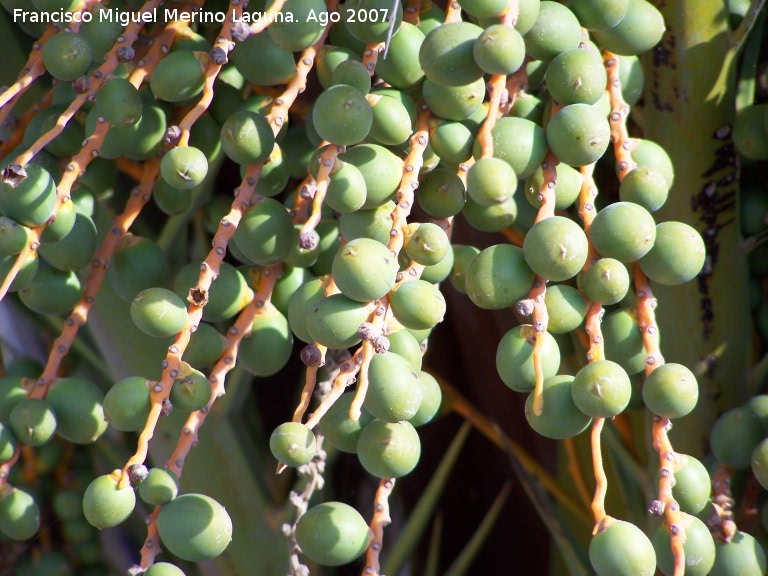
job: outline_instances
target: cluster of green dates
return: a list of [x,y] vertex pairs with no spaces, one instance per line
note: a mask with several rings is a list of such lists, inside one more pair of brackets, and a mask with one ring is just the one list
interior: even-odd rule
[[[152,468],[143,474],[136,491],[130,483],[123,487],[120,486],[120,470],[98,477],[90,483],[83,496],[83,510],[85,517],[90,524],[100,529],[117,526],[128,518],[136,506],[136,493],[146,504],[162,507],[157,518],[157,528],[164,548],[176,557],[191,562],[209,560],[218,557],[226,548],[231,540],[233,528],[231,519],[225,508],[210,496],[193,493],[178,495],[179,480],[174,473],[164,468]],[[183,576],[183,571],[169,563],[159,563],[147,573],[168,576]]]
[[[766,556],[766,542],[764,536],[756,537],[738,529],[727,543],[714,538],[707,523],[715,514],[713,503],[713,481],[720,467],[724,466],[733,473],[727,490],[737,501],[745,495],[745,487],[753,475],[764,488],[768,487],[768,447],[766,420],[768,413],[768,395],[758,395],[749,400],[745,405],[725,412],[717,419],[710,436],[710,444],[713,456],[702,462],[691,456],[685,456],[683,465],[675,472],[672,495],[679,506],[686,538],[683,546],[686,559],[685,575],[706,576],[764,575],[768,567]],[[674,573],[674,562],[671,550],[669,527],[661,522],[650,539],[637,527],[625,521],[613,520],[593,538],[589,549],[590,559],[598,574],[641,574],[650,576],[656,573],[656,567],[668,576]],[[764,530],[768,525],[768,506],[761,504],[759,518]],[[665,365],[652,372],[652,376],[659,372]]]
[[[349,418],[355,391],[344,392],[317,424],[327,446],[356,455],[364,469],[376,478],[399,478],[413,471],[422,453],[417,428],[435,418],[441,403],[440,386],[422,367],[423,344],[447,312],[439,284],[445,280],[481,308],[500,311],[527,299],[536,275],[546,280],[549,318],[543,351],[544,411],[536,416],[529,397],[525,414],[534,430],[550,438],[569,438],[585,430],[592,418],[611,418],[629,407],[645,407],[662,417],[679,418],[692,411],[698,396],[697,380],[685,366],[665,363],[642,382],[646,360],[632,293],[631,267],[637,265],[653,283],[675,285],[690,281],[704,266],[705,246],[696,229],[679,222],[656,222],[652,214],[664,204],[674,179],[671,161],[662,148],[650,140],[631,140],[632,169],[621,182],[618,201],[597,211],[589,236],[600,257],[585,274],[588,240],[575,215],[582,182],[578,167],[594,163],[611,174],[616,169],[609,155],[611,107],[601,49],[614,53],[624,100],[633,106],[642,94],[643,76],[637,56],[657,45],[665,28],[660,12],[647,0],[520,0],[515,26],[501,23],[507,0],[459,0],[466,21],[446,24],[443,9],[425,5],[417,26],[403,20],[403,7],[384,0],[346,0],[316,57],[312,76],[323,90],[274,129],[266,117],[275,101],[264,93],[295,78],[297,54],[320,40],[325,26],[306,17],[326,10],[321,0],[287,0],[284,10],[296,19],[237,40],[214,85],[211,106],[192,127],[188,144],[165,151],[149,209],[154,218],[121,237],[108,266],[104,290],[114,295],[111,306],[125,308],[141,336],[166,349],[181,330],[193,333],[165,407],[192,413],[212,403],[212,386],[203,372],[221,359],[234,318],[250,303],[267,267],[283,264],[268,305],[261,307],[239,349],[237,364],[257,377],[275,376],[288,364],[299,341],[314,359],[317,345],[340,351],[369,340],[375,352],[368,369],[368,388],[359,419]],[[202,94],[219,27],[203,25],[180,34],[140,88],[127,81],[135,64],[124,52],[117,68],[56,138],[23,167],[11,164],[56,122],[76,96],[80,78],[101,64],[124,30],[118,22],[96,15],[76,33],[62,30],[46,41],[41,54],[47,74],[56,80],[51,103],[28,124],[20,147],[6,156],[0,194],[0,278],[29,241],[30,228],[49,224],[10,288],[33,314],[56,316],[69,312],[81,297],[97,247],[126,200],[115,159],[144,162],[157,158],[173,139],[174,123]],[[18,443],[44,448],[54,435],[81,445],[95,441],[108,427],[129,433],[143,430],[158,383],[142,374],[120,379],[106,392],[81,377],[58,380],[44,400],[26,397],[35,383],[10,376],[0,380],[0,463],[11,458]],[[152,468],[136,487],[120,485],[118,473],[98,476],[81,495],[84,519],[99,529],[120,525],[134,510],[137,498],[162,509],[157,521],[162,543],[176,557],[193,562],[218,557],[232,538],[232,522],[221,504],[202,494],[178,494],[178,479],[167,469]],[[335,566],[355,561],[370,544],[370,528],[357,511],[340,501],[315,505],[297,521],[296,540],[305,554],[320,564]],[[658,537],[650,549],[638,528],[619,520],[594,539],[590,555],[597,574],[652,574],[656,564],[668,575],[669,539]],[[241,219],[209,291],[199,290],[200,244],[208,244],[231,210],[232,194],[217,193],[216,179],[264,162],[253,200]],[[399,255],[390,250],[393,214],[419,112],[430,110],[428,139],[414,208],[423,221],[407,225]],[[583,326],[588,301],[609,307],[602,326],[607,356],[571,376],[560,375],[560,337]],[[502,381],[516,392],[533,392],[533,325],[510,329],[498,345],[497,368]],[[327,146],[339,147],[317,227],[307,233],[292,219],[298,183],[318,173]],[[492,129],[493,156],[485,158],[477,134],[488,113],[486,82],[491,75],[525,74],[528,85]],[[279,463],[298,468],[317,456],[316,434],[301,422],[286,422],[273,431],[269,447]],[[38,530],[39,512],[31,495],[16,487],[0,499],[0,531],[12,538],[26,540]],[[99,124],[110,124],[99,151],[52,220],[61,170]],[[483,250],[449,241],[447,220],[459,216],[480,232],[499,232],[510,227],[526,235],[522,248],[502,243]],[[675,496],[694,525],[709,499],[701,494],[703,466],[691,457],[676,477]],[[556,156],[555,216],[534,224],[546,173],[541,169],[548,149]],[[393,315],[385,330],[373,333],[366,326],[386,296]],[[195,247],[181,238],[169,249],[171,230],[194,220]],[[362,61],[368,46],[389,39],[388,49],[370,70]],[[39,10],[74,9],[74,1],[33,0]],[[204,304],[201,323],[188,327],[187,301]],[[160,562],[145,572],[149,576],[179,576],[179,568]],[[351,21],[347,14],[387,10],[391,19]],[[136,9],[133,0],[113,0],[93,11]],[[202,11],[224,11],[228,4],[210,0]],[[760,119],[748,121],[749,136],[755,143]],[[263,12],[266,3],[253,0],[246,10]],[[308,185],[299,193],[306,202],[317,192]],[[457,171],[474,157],[463,183]],[[25,23],[25,31],[38,37],[43,30]],[[170,225],[154,233],[158,220]]]

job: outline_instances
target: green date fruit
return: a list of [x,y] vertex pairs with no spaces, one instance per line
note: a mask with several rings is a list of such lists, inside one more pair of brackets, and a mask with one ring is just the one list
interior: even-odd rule
[[523,246],[523,254],[528,265],[538,275],[548,280],[557,281],[566,280],[576,275],[582,268],[586,262],[588,247],[587,238],[580,226],[571,220],[557,215],[540,221],[526,234]]
[[57,424],[56,415],[50,402],[43,399],[29,397],[18,402],[11,412],[9,418],[10,425],[17,439],[23,443],[33,446],[41,446],[49,442],[56,430]]
[[148,504],[153,505],[163,505],[171,501],[177,496],[179,490],[180,484],[179,478],[171,471],[165,468],[151,468],[146,478],[138,485],[138,492],[141,499]]
[[96,528],[101,529],[117,526],[127,519],[134,510],[136,498],[133,488],[129,485],[123,488],[119,488],[119,471],[116,473],[100,476],[93,480],[87,488],[83,497],[83,511],[88,522]]
[[[685,540],[683,546],[686,559],[685,576],[707,576],[714,565],[716,552],[714,541],[707,526],[699,519],[686,513],[682,513]],[[659,569],[666,576],[672,576],[674,571],[674,562],[671,547],[669,530],[664,526],[660,526],[653,536],[652,541],[656,554]]]
[[307,426],[298,422],[287,422],[280,425],[273,431],[269,443],[271,452],[278,461],[288,466],[300,466],[309,462],[315,456],[317,449],[315,435]]
[[[535,379],[533,356],[535,340],[535,333],[532,325],[520,325],[507,332],[502,338],[498,345],[496,355],[496,365],[497,371],[502,380],[509,388],[518,392],[530,392],[534,389]],[[560,351],[557,343],[550,333],[544,332],[544,342],[541,350],[542,366],[544,378],[550,378],[556,376],[560,361]]]
[[173,407],[185,412],[194,412],[203,408],[207,405],[210,400],[212,393],[212,388],[209,381],[202,372],[195,370],[191,370],[189,374],[181,378],[176,379],[173,384],[169,395],[169,399]]
[[194,562],[216,558],[224,551],[231,541],[233,528],[231,519],[224,507],[211,497],[200,494],[183,494],[164,505],[157,520],[157,525],[161,540],[167,550],[183,560]]
[[147,421],[151,407],[149,381],[142,377],[136,376],[129,376],[115,383],[105,395],[103,403],[104,416],[109,425],[120,431],[138,431],[142,429]]
[[583,432],[590,424],[591,418],[579,410],[573,400],[572,391],[574,376],[555,376],[544,381],[543,386],[543,400],[544,406],[541,414],[537,415],[534,410],[534,392],[530,393],[525,404],[525,416],[532,428],[538,433],[548,438],[557,439],[571,438]]
[[656,555],[652,544],[648,537],[636,525],[620,520],[613,520],[606,529],[593,536],[589,546],[589,554],[590,562],[598,576],[653,576],[656,571]]
[[359,238],[349,242],[341,247],[334,258],[332,272],[337,285],[343,294],[349,298],[361,302],[367,302],[381,298],[389,292],[394,285],[397,273],[397,261],[393,254],[383,244],[368,238]]
[[357,443],[360,433],[364,427],[374,419],[374,415],[362,408],[359,420],[355,421],[351,420],[349,414],[350,407],[355,396],[355,392],[348,392],[343,394],[330,408],[320,421],[318,425],[319,430],[324,436],[326,441],[341,451],[349,453],[357,453]]
[[369,530],[368,525],[361,515],[349,505],[339,502],[325,502],[309,509],[299,520],[296,527],[296,540],[303,553],[316,562],[326,566],[338,566],[350,563],[364,553],[369,543]]
[[131,303],[131,316],[134,322],[141,331],[151,336],[161,338],[171,336],[181,331],[186,324],[187,320],[186,308],[182,300],[175,293],[163,288],[150,288],[139,293]]
[[56,415],[57,425],[56,430],[57,434],[66,440],[78,444],[89,444],[96,441],[106,430],[107,426],[103,407],[104,395],[100,388],[92,382],[83,378],[71,377],[60,380],[50,389],[46,398]]
[[144,576],[185,576],[185,573],[178,567],[172,564],[164,562],[160,562],[152,565],[144,574]]
[[74,80],[86,72],[91,63],[92,55],[91,45],[85,37],[78,34],[67,32],[60,32],[49,39],[43,47],[42,55],[45,68],[54,78],[65,82]]
[[40,525],[40,509],[33,496],[23,490],[13,487],[3,495],[0,501],[0,531],[9,538],[19,541],[28,540],[36,534]]
[[404,358],[392,352],[387,352],[383,354],[376,354],[371,360],[368,372],[369,386],[362,406],[375,417],[388,422],[395,422],[411,419],[418,411],[422,401],[422,389],[419,383],[418,375]]
[[379,478],[398,478],[408,474],[417,466],[421,453],[421,445],[418,434],[413,425],[406,421],[392,423],[381,420],[375,419],[362,430],[357,443],[357,454],[363,468],[372,475]]
[[573,399],[579,410],[594,418],[611,418],[622,412],[629,403],[631,392],[631,386],[629,377],[621,366],[608,360],[597,360],[586,365],[577,373],[573,382],[572,391]]

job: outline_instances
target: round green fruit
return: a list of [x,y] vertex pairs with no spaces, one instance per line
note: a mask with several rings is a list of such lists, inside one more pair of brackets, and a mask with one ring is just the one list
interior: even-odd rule
[[278,461],[288,466],[296,467],[306,464],[312,460],[316,454],[317,450],[315,435],[306,425],[298,422],[287,422],[278,426],[271,435],[269,443],[272,454]]
[[594,418],[611,418],[621,413],[628,406],[631,395],[631,384],[628,376],[621,366],[608,360],[597,360],[586,365],[576,375],[573,383],[572,390],[573,399],[579,410]]
[[279,202],[271,198],[266,198],[249,210],[243,217],[234,235],[233,239],[236,246],[243,254],[254,263],[264,266],[280,262],[290,254],[293,243],[294,233],[293,224],[286,208]]
[[314,506],[302,515],[297,523],[295,535],[302,552],[317,563],[327,566],[340,566],[351,562],[363,554],[368,547],[370,531],[368,525],[359,513],[349,505],[339,502],[327,502]]
[[296,67],[293,54],[289,51],[279,46],[271,37],[268,30],[256,34],[252,34],[243,42],[238,42],[235,50],[231,52],[230,60],[247,81],[260,86],[272,86],[288,83],[296,72]]
[[373,355],[368,370],[369,386],[362,406],[375,417],[387,422],[396,422],[404,420],[410,420],[418,411],[422,401],[422,389],[419,383],[418,375],[404,358],[392,352]]
[[573,376],[556,376],[543,381],[543,411],[537,416],[534,411],[534,392],[530,393],[525,404],[525,416],[532,428],[541,435],[552,439],[562,439],[574,437],[584,431],[590,424],[591,418],[579,410],[573,400],[572,394]]
[[450,241],[444,230],[435,224],[431,223],[421,223],[407,241],[405,247],[408,257],[419,264],[426,266],[431,266],[440,263],[446,256],[450,248]]
[[50,441],[56,430],[57,422],[56,415],[50,403],[46,400],[38,398],[24,398],[14,407],[9,416],[9,423],[15,435],[20,442],[33,446],[41,446]]
[[267,119],[261,114],[245,109],[236,112],[229,116],[222,126],[221,131],[221,142],[222,148],[227,156],[236,163],[248,165],[262,162],[270,156],[275,144],[275,138],[274,133]]
[[146,238],[128,234],[119,241],[112,258],[110,267],[107,273],[107,278],[112,288],[124,301],[129,302],[140,292],[155,286],[164,286],[168,278],[168,264],[166,255],[156,243]]
[[9,423],[10,414],[17,404],[27,397],[26,391],[23,385],[24,378],[20,376],[14,376],[8,375],[0,379],[0,423],[7,424]]
[[7,167],[3,173],[3,179],[0,185],[0,212],[6,216],[25,226],[32,227],[40,226],[47,221],[54,209],[56,196],[56,186],[49,172],[37,164],[31,162],[21,169]]
[[529,267],[520,248],[507,244],[500,244],[485,249],[473,258],[466,271],[464,278],[464,286],[467,294],[474,304],[484,309],[495,310],[511,307],[519,300],[526,297],[532,287],[534,276],[533,272]]
[[544,0],[540,4],[538,16],[524,37],[527,53],[535,60],[549,61],[562,52],[577,48],[581,41],[581,30],[579,21],[573,13],[565,6],[557,2]]
[[751,535],[742,531],[736,531],[729,543],[715,541],[715,562],[708,576],[761,576],[765,574],[767,565],[765,552],[760,542]]
[[425,174],[420,183],[417,199],[419,206],[430,216],[437,218],[444,218],[456,215],[461,211],[465,203],[465,188],[460,178],[452,171],[442,168],[438,168]]
[[205,155],[200,149],[190,146],[176,147],[167,152],[163,157],[160,168],[163,179],[174,188],[182,190],[189,190],[202,183],[208,171],[208,161]]
[[655,169],[647,167],[639,167],[626,174],[619,187],[619,194],[622,201],[633,202],[642,206],[650,212],[656,212],[666,201],[670,187],[663,175]]
[[686,454],[686,463],[674,473],[675,483],[672,489],[672,494],[683,512],[695,515],[704,510],[709,503],[712,487],[709,473],[704,465],[698,459]]
[[591,265],[581,280],[581,286],[587,298],[604,306],[618,303],[626,296],[630,283],[629,273],[625,265],[617,260],[610,258],[602,258]]
[[598,576],[653,576],[656,571],[656,555],[652,544],[648,537],[636,525],[620,520],[613,520],[607,527],[592,538],[589,548],[590,562]]
[[144,576],[185,576],[185,573],[178,567],[170,563],[160,562],[152,565],[144,574]]
[[[549,137],[541,127],[533,122],[524,118],[504,117],[497,121],[491,132],[494,153],[494,157],[499,158],[510,164],[518,178],[527,178],[542,166],[547,150]],[[475,158],[479,158],[481,154],[481,148],[479,139],[475,139],[472,152]]]
[[522,36],[515,28],[502,24],[496,24],[487,27],[480,35],[475,43],[473,50],[473,55],[476,63],[483,71],[489,74],[499,74],[508,75],[514,73],[522,66],[525,56],[525,44]]
[[547,68],[546,75],[547,88],[554,100],[560,104],[565,105],[580,103],[591,105],[597,103],[606,90],[607,76],[602,59],[597,51],[589,48],[579,48],[561,53],[553,59]]
[[413,132],[412,124],[408,109],[399,99],[386,95],[377,95],[370,96],[370,104],[372,112],[372,123],[368,139],[379,144],[389,146],[396,146],[404,143],[409,139]]
[[165,468],[151,468],[146,478],[138,485],[138,492],[141,499],[148,504],[153,505],[163,505],[171,501],[177,496],[180,485],[179,477],[171,471]]
[[332,74],[332,85],[349,85],[365,95],[369,93],[371,88],[371,77],[366,67],[360,62],[356,60],[346,60],[338,65],[334,70]]
[[406,421],[391,423],[376,418],[363,429],[358,439],[357,452],[361,465],[372,475],[379,478],[398,478],[406,475],[412,471],[418,463],[421,452],[421,446],[418,434],[413,425]]
[[603,48],[617,54],[624,56],[638,55],[647,52],[659,43],[665,31],[665,25],[663,15],[653,4],[644,0],[629,0],[626,14],[616,25],[609,29],[594,32],[594,38]]
[[16,438],[10,426],[0,423],[0,463],[6,462],[12,458],[18,446]]
[[636,312],[625,309],[619,309],[605,316],[602,325],[603,338],[605,343],[606,358],[619,364],[630,374],[635,374],[644,370],[646,365],[646,352],[644,347],[642,335],[639,329]]
[[680,364],[666,363],[653,370],[647,377],[643,385],[642,392],[644,402],[651,412],[665,418],[673,419],[682,417],[688,414],[695,408],[699,393],[697,381],[693,373],[686,367]]
[[54,242],[42,244],[39,249],[40,256],[48,263],[59,270],[65,271],[78,271],[89,264],[96,250],[98,241],[96,227],[91,218],[83,214],[76,213],[73,225],[69,233],[62,239]]
[[321,93],[318,97],[313,108],[312,121],[315,129],[320,137],[334,145],[347,146],[359,143],[367,136],[371,129],[373,121],[373,112],[364,95],[354,88],[347,85],[337,85],[330,88]]
[[423,371],[419,371],[419,381],[422,391],[422,400],[418,411],[408,422],[415,427],[419,427],[431,421],[437,414],[440,408],[442,401],[442,394],[440,385],[433,375]]
[[467,183],[466,192],[476,203],[482,206],[492,206],[506,201],[513,195],[517,188],[517,177],[512,167],[506,162],[499,158],[480,158],[471,166],[467,175]]
[[547,332],[554,334],[565,334],[577,328],[584,320],[587,310],[587,303],[581,292],[568,285],[549,285],[545,294],[545,304],[549,317]]
[[146,423],[151,409],[151,403],[148,382],[145,378],[137,376],[129,376],[115,383],[104,397],[103,406],[104,415],[109,425],[120,431],[132,432],[141,430]]
[[[218,322],[230,319],[243,309],[253,299],[253,292],[242,273],[228,262],[222,262],[219,268],[218,276],[205,295],[207,299],[203,308],[203,320],[210,322]],[[174,281],[174,291],[181,299],[199,298],[199,292],[196,288],[200,273],[200,264],[193,262],[181,268]]]
[[[496,365],[497,371],[502,380],[509,388],[518,392],[530,392],[534,389],[535,381],[535,374],[533,356],[535,340],[535,332],[532,325],[520,325],[507,332],[500,341],[496,353]],[[542,367],[544,378],[548,379],[556,375],[560,365],[560,351],[557,343],[550,333],[544,332],[544,342],[541,349]]]
[[526,235],[523,246],[523,252],[526,262],[535,273],[548,280],[557,281],[566,280],[576,275],[583,267],[587,259],[588,245],[587,239],[581,227],[568,218],[557,216],[538,221]]
[[446,304],[444,296],[434,284],[419,279],[406,282],[400,285],[391,297],[390,302],[393,314],[400,323],[408,329],[421,330],[432,328],[442,321],[446,311]]
[[169,395],[169,399],[173,407],[184,412],[194,412],[207,406],[212,394],[212,387],[207,377],[201,372],[193,369],[185,377],[176,379],[173,384]]
[[273,308],[256,315],[251,327],[251,333],[241,341],[237,360],[249,371],[258,376],[271,376],[280,371],[289,361],[293,347],[293,337],[287,318]]
[[399,3],[394,11],[388,0],[346,0],[344,7],[348,10],[352,10],[356,17],[345,20],[345,25],[350,35],[366,44],[384,42],[388,37],[388,33],[391,25],[393,36],[397,35],[402,24],[403,12],[403,6]]
[[47,71],[56,79],[65,82],[72,81],[86,73],[91,63],[92,55],[91,45],[85,37],[71,32],[60,32],[53,36],[44,44],[42,52],[43,63]]
[[574,103],[564,107],[554,115],[547,125],[546,130],[547,142],[551,150],[560,161],[574,167],[589,165],[597,161],[605,152],[610,142],[610,126],[607,119],[597,109],[586,103]]
[[650,250],[639,261],[640,267],[647,276],[655,282],[665,285],[678,285],[687,282],[695,277],[703,268],[706,257],[706,249],[703,239],[696,229],[682,222],[669,221],[661,223],[656,226],[655,242]]
[[344,452],[356,454],[358,438],[363,428],[374,419],[373,415],[365,409],[361,410],[360,418],[356,421],[351,420],[349,414],[350,408],[355,396],[355,392],[348,392],[343,394],[330,408],[327,413],[323,416],[318,424],[319,431],[331,445]]
[[422,87],[422,95],[429,109],[438,117],[451,121],[461,121],[469,118],[481,109],[483,98],[485,94],[485,84],[482,77],[473,82],[459,86],[444,86],[428,79],[424,80]]
[[[716,552],[714,541],[707,526],[699,519],[686,513],[682,513],[683,528],[685,533],[685,539],[683,547],[686,560],[684,576],[707,576],[714,565]],[[660,526],[653,535],[652,541],[655,551],[659,570],[666,576],[672,576],[674,572],[674,559],[671,547],[669,530],[664,526]]]
[[[566,164],[559,163],[556,168],[556,182],[554,190],[555,196],[555,210],[558,211],[564,210],[571,206],[578,199],[581,188],[581,176],[578,171]],[[533,207],[538,208],[542,205],[542,198],[541,190],[544,183],[544,175],[540,167],[526,180],[525,187],[526,198]]]
[[394,209],[394,203],[389,201],[384,204],[374,209],[363,209],[353,212],[342,214],[339,220],[339,226],[341,234],[348,242],[358,238],[370,238],[375,240],[386,246],[390,238],[390,232],[392,224],[391,214]]
[[133,125],[142,117],[142,100],[136,87],[127,80],[120,78],[114,78],[103,84],[96,94],[96,105],[99,113],[111,126],[120,127],[127,127]]
[[83,511],[88,522],[96,528],[101,529],[117,526],[127,519],[134,510],[136,498],[133,488],[129,485],[124,488],[119,488],[119,471],[116,473],[100,476],[93,480],[86,490],[83,499]]
[[361,208],[365,203],[367,196],[367,189],[364,177],[357,167],[350,163],[339,162],[332,173],[325,200],[326,204],[334,210],[342,214],[353,213]]
[[333,262],[332,272],[334,280],[343,294],[349,298],[361,302],[366,302],[376,300],[387,294],[394,285],[398,270],[397,260],[385,245],[368,238],[358,238],[347,243],[340,248]]
[[603,209],[595,216],[590,231],[590,238],[596,250],[604,257],[612,258],[624,263],[633,262],[643,257],[653,248],[657,235],[657,228],[652,217],[648,211],[640,205],[629,202],[616,202]]
[[40,523],[40,508],[31,494],[14,487],[0,499],[0,531],[6,536],[14,540],[21,541],[30,539],[37,533]]
[[161,338],[171,336],[181,331],[187,323],[187,312],[183,301],[172,291],[162,288],[150,288],[139,293],[131,303],[131,317],[138,328],[147,335]]
[[210,497],[200,494],[185,494],[174,499],[163,507],[157,519],[157,525],[160,537],[167,550],[181,559],[194,562],[216,558],[225,550],[232,538],[232,520],[222,505]]
[[607,30],[617,25],[625,16],[627,12],[629,4],[629,0],[569,0],[568,5],[577,17],[582,26],[590,30],[595,31]]
[[378,60],[375,69],[377,75],[385,82],[397,89],[404,89],[414,85],[425,76],[418,59],[419,50],[425,38],[425,33],[415,26],[407,22],[402,22],[398,31],[390,40],[389,51],[386,58]]
[[26,246],[30,239],[31,230],[28,227],[21,225],[14,220],[0,215],[0,255],[11,256],[18,254]]
[[419,53],[419,60],[426,77],[433,82],[446,86],[460,86],[472,83],[483,75],[483,71],[475,61],[473,50],[476,41],[484,29],[468,22],[455,22],[440,26],[429,33],[421,45]]
[[150,88],[156,99],[163,100],[167,102],[182,102],[196,96],[202,92],[205,80],[205,74],[208,66],[209,56],[203,52],[197,52],[189,50],[179,50],[166,55],[155,66],[150,77]]
[[104,395],[100,388],[92,382],[83,378],[71,377],[60,380],[51,388],[46,398],[56,414],[57,424],[56,430],[57,434],[66,440],[78,444],[89,444],[95,441],[106,431],[107,425],[103,407]]
[[316,15],[326,12],[325,3],[321,0],[288,0],[283,7],[283,13],[293,14],[293,21],[288,21],[281,19],[276,19],[267,30],[272,40],[282,48],[291,52],[299,52],[313,45],[321,36],[325,28],[321,20],[316,19]]
[[[79,276],[73,271],[66,272],[58,270],[44,263],[37,266],[37,272],[32,279],[23,285],[19,292],[21,300],[27,308],[40,314],[49,315],[58,315],[70,311],[78,302],[82,294],[83,287]],[[36,257],[31,263],[37,263]],[[34,272],[34,267],[29,270]]]
[[750,467],[753,451],[764,438],[761,421],[752,411],[744,407],[727,410],[715,421],[710,433],[710,446],[715,458],[727,466],[736,469],[744,469]]

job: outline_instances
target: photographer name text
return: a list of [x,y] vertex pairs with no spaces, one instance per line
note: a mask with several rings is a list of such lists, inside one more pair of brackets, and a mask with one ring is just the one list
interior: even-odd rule
[[[66,24],[77,22],[115,22],[125,26],[131,23],[149,23],[179,21],[190,23],[224,23],[228,18],[227,12],[203,11],[189,12],[177,9],[155,9],[143,11],[128,11],[115,8],[98,10],[95,14],[87,11],[77,12],[57,11],[41,12],[16,8],[12,12],[13,22]],[[233,14],[229,17],[232,22],[252,23],[264,21],[273,22],[299,22],[298,18],[290,11],[280,12],[245,12],[239,15]],[[389,9],[345,9],[345,20],[352,22],[382,22],[388,20]],[[341,13],[310,10],[306,15],[302,14],[301,20],[305,22],[316,22],[323,25],[341,21]]]

